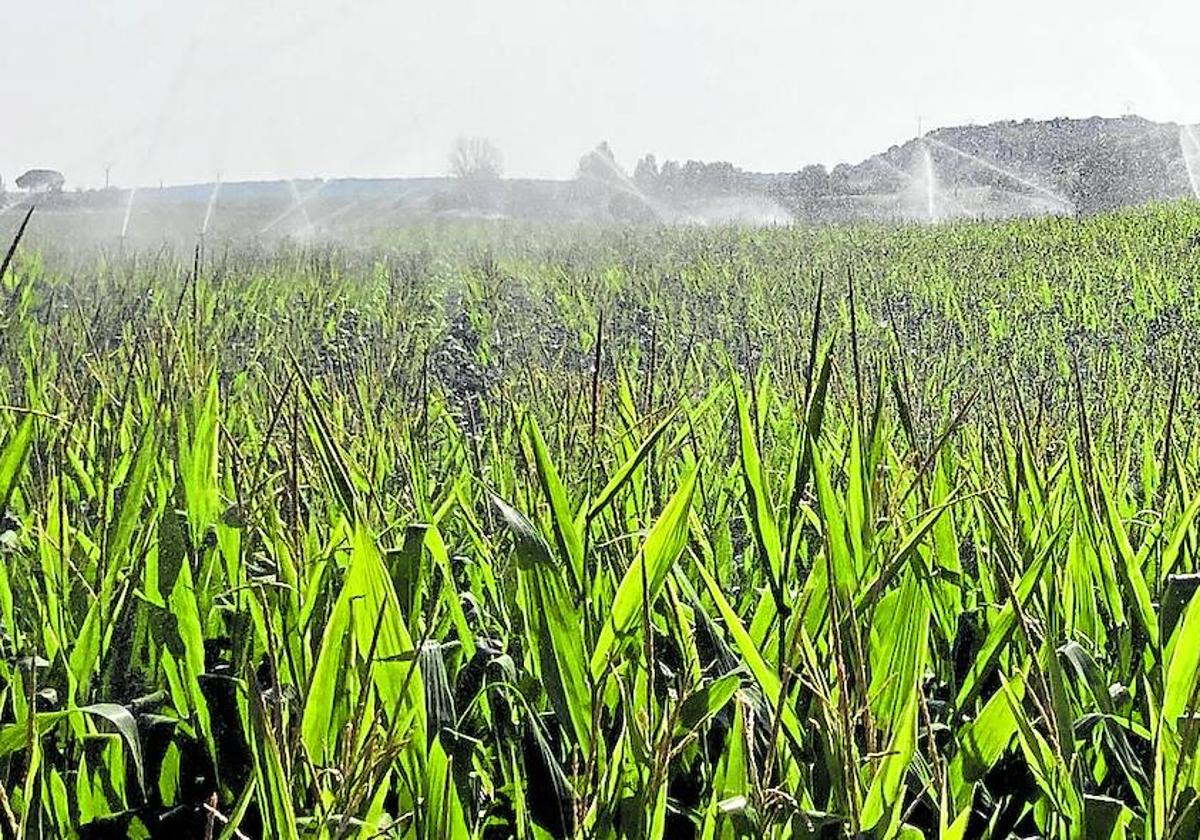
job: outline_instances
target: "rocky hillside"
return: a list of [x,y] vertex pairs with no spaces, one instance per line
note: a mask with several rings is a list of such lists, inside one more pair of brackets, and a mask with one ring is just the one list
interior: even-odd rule
[[1089,213],[1156,200],[1168,200],[1195,195],[1189,169],[1200,177],[1200,146],[1190,128],[1131,116],[1116,118],[1032,120],[943,128],[893,147],[858,164],[836,166],[824,184],[808,169],[791,176],[777,176],[772,190],[787,205],[803,215],[937,217],[1024,215],[1047,213]]

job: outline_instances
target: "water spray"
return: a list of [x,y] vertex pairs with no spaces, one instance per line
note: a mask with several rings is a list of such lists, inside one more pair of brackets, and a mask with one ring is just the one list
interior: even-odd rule
[[938,220],[935,198],[936,185],[932,157],[928,145],[923,137],[921,140],[923,165],[923,175],[926,198],[926,205],[927,219],[930,224],[935,224]]
[[122,224],[119,237],[121,250],[123,251],[131,216],[134,198],[138,188],[134,187],[129,190]]
[[201,227],[198,234],[198,257],[201,261],[204,255],[206,243],[206,238],[216,205],[221,186],[221,173],[218,172],[216,180],[208,201]]
[[1200,200],[1200,138],[1198,138],[1194,127],[1189,125],[1181,125],[1179,135],[1181,154],[1185,167],[1193,196],[1196,200]]
[[307,211],[305,205],[315,197],[329,183],[323,180],[314,188],[302,196],[299,191],[294,180],[289,179],[288,183],[293,199],[292,204],[270,221],[259,231],[260,235],[267,233],[278,224],[298,211],[302,216],[304,221],[306,234],[311,235],[315,230],[312,220]]
[[931,137],[927,137],[923,140],[947,151],[1021,185],[1049,199],[1061,209],[1072,214],[1076,212],[1075,205],[1063,196],[1036,183],[1024,177],[1013,171],[980,157],[962,150],[952,145]]
[[201,239],[207,234],[216,206],[218,197],[222,184],[221,173],[218,173],[214,187],[208,201],[200,232]]

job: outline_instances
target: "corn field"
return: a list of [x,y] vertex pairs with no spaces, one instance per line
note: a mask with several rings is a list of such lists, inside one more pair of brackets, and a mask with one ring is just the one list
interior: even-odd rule
[[10,252],[0,286],[0,829],[2,837],[434,838],[1194,838],[1200,835],[1200,442],[1195,439],[1200,328],[1200,209],[1188,204],[1085,219],[816,229],[532,230],[505,227],[417,230],[365,245],[232,245],[193,254],[43,251],[26,244]]

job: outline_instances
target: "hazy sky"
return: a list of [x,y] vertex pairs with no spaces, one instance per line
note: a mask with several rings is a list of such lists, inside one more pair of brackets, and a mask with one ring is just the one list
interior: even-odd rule
[[693,2],[541,0],[404,2],[281,0],[0,0],[4,32],[0,50],[0,174],[9,181],[27,167],[61,168],[71,186],[102,184],[107,163],[117,185],[202,181],[286,177],[445,174],[451,141],[460,134],[489,136],[501,148],[507,175],[570,177],[580,155],[604,139],[628,168],[647,150],[662,158],[723,160],[761,171],[793,170],[812,162],[855,161],[915,134],[918,114],[928,127],[1026,117],[1118,115],[1130,109],[1153,118],[1200,122],[1200,4],[1194,0],[1000,0],[924,0],[908,3],[855,0]]

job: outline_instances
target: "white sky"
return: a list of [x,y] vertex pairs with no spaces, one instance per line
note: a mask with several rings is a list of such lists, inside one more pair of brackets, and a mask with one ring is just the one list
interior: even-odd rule
[[1200,3],[1195,0],[922,0],[906,3],[856,0],[663,2],[659,0],[430,0],[420,3],[400,0],[0,0],[0,174],[9,182],[26,167],[61,168],[71,186],[100,184],[109,163],[114,184],[148,184],[257,178],[445,174],[449,147],[457,134],[487,135],[502,149],[508,176],[569,177],[580,155],[604,139],[627,167],[648,150],[660,158],[724,160],[758,171],[788,171],[813,162],[856,161],[915,134],[918,114],[928,127],[1026,117],[1118,115],[1129,109],[1153,118],[1200,122]]

